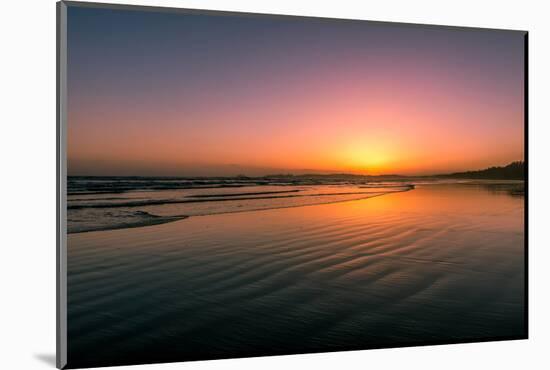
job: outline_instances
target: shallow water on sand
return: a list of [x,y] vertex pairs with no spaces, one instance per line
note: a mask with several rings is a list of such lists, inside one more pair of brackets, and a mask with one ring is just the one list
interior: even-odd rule
[[347,202],[280,209],[192,217],[167,224],[127,229],[70,234],[68,240],[68,366],[88,366],[310,352],[494,338],[524,337],[524,198],[498,188],[467,184],[418,185],[414,190]]
[[[68,204],[68,232],[72,233],[146,226],[171,222],[191,216],[241,212],[246,211],[305,206],[369,198],[392,192],[409,191],[413,186],[403,182],[386,183],[382,182],[373,183],[337,181],[312,184],[306,181],[297,182],[297,184],[263,183],[258,184],[256,179],[239,183],[216,180],[201,180],[200,184],[190,185],[187,179],[168,181],[164,179],[153,179],[134,181],[106,178],[94,179],[80,180],[80,187],[73,184],[69,187]],[[102,186],[98,188],[98,181]]]

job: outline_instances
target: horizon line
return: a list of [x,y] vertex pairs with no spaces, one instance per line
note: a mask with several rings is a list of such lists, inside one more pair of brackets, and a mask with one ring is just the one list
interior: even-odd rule
[[367,177],[375,177],[379,178],[388,177],[411,178],[423,178],[428,177],[452,175],[483,171],[497,168],[504,168],[513,164],[518,163],[524,164],[526,160],[516,160],[504,165],[500,165],[491,166],[479,169],[474,169],[461,171],[447,172],[442,172],[427,174],[415,174],[405,175],[396,173],[376,174],[363,174],[348,172],[342,172],[327,170],[323,171],[319,170],[306,170],[302,173],[282,172],[263,175],[248,175],[244,174],[230,175],[202,175],[198,176],[188,175],[103,175],[75,175],[67,174],[67,177],[114,177],[129,178],[133,177],[144,178],[264,178],[282,176],[292,177],[309,176],[344,176]]

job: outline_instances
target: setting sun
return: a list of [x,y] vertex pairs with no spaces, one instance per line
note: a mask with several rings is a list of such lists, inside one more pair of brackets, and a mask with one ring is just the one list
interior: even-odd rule
[[[362,28],[330,27],[286,21],[261,23],[251,18],[239,19],[238,29],[262,29],[262,41],[255,40],[257,32],[227,32],[228,28],[213,28],[200,17],[177,23],[177,32],[161,25],[149,31],[121,31],[116,41],[99,37],[87,45],[71,41],[68,76],[71,97],[68,114],[68,169],[74,175],[116,175],[234,176],[240,174],[254,176],[275,173],[295,173],[430,174],[466,170],[506,164],[523,158],[523,60],[521,35],[481,32],[474,39],[463,33],[443,29],[427,34],[418,28],[395,29],[390,33],[382,33],[386,26],[366,23]],[[152,39],[158,36],[163,43],[151,43],[148,49],[136,42],[139,38]],[[113,59],[141,60],[131,68],[109,61]],[[83,30],[75,26],[69,40],[77,40]],[[95,52],[100,46],[109,49],[110,57]],[[208,47],[189,48],[191,44],[203,45],[202,38],[209,39]]]

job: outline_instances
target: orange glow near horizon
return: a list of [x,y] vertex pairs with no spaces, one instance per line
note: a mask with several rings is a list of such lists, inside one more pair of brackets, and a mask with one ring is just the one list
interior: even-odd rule
[[[70,30],[69,63],[68,166],[71,175],[257,175],[286,172],[340,172],[364,174],[429,174],[480,169],[523,159],[524,128],[523,85],[523,39],[521,34],[490,31],[433,30],[365,24],[363,28],[336,23],[329,28],[300,22],[268,25],[259,20],[226,17],[223,26],[189,18],[164,32],[160,14],[158,27],[143,36],[151,44],[133,43],[135,30],[121,28],[113,40],[98,39],[94,45],[86,45],[89,29]],[[190,38],[185,26],[203,30],[209,48],[197,49],[205,40],[180,40],[177,31]],[[98,21],[98,27],[110,24],[112,14]],[[137,58],[138,63],[121,62],[116,59]],[[255,29],[261,29],[262,41],[255,40]],[[225,42],[237,50],[227,50]],[[120,21],[113,21],[112,27],[118,27]]]

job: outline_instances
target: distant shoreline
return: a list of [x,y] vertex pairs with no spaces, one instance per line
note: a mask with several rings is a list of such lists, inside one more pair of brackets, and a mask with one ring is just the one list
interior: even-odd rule
[[154,179],[177,180],[185,180],[189,179],[198,180],[262,180],[285,179],[320,179],[343,180],[360,179],[374,181],[403,181],[419,179],[434,179],[447,178],[469,180],[477,180],[481,179],[492,180],[524,180],[525,170],[525,165],[523,161],[517,161],[501,167],[491,167],[484,169],[450,173],[425,175],[409,175],[389,174],[375,175],[344,173],[310,173],[296,174],[288,173],[270,174],[262,176],[249,176],[245,175],[223,176],[188,176],[184,175],[180,176],[160,175],[129,175],[125,176],[113,175],[68,175],[69,179],[88,178],[131,179]]

